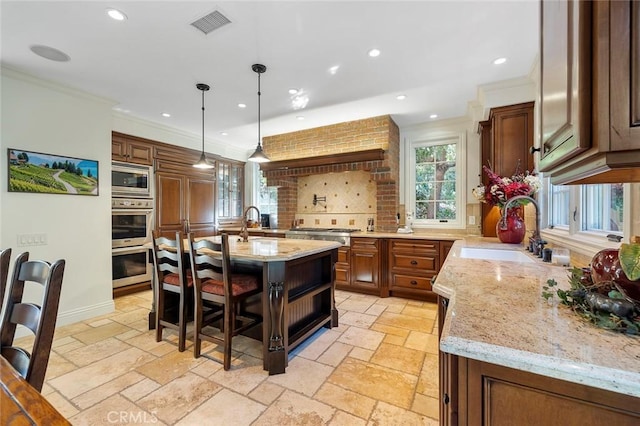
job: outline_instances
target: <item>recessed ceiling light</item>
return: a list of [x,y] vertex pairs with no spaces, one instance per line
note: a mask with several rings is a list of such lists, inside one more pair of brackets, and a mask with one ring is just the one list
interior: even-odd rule
[[293,95],[298,93],[298,89],[294,88],[290,88],[288,91],[289,94]]
[[493,64],[497,65],[504,64],[507,60],[507,58],[501,57],[496,59],[493,62]]
[[113,19],[118,21],[122,21],[127,19],[127,16],[122,12],[118,10],[113,8],[109,8],[108,10],[107,8],[107,14]]
[[59,62],[66,62],[70,60],[70,56],[63,52],[57,49],[48,46],[42,45],[30,45],[30,50],[37,55],[47,59]]
[[238,106],[240,108],[246,108],[246,104],[242,103],[239,103]]
[[395,97],[397,98],[395,99],[400,100],[404,100],[406,99],[406,95],[402,94]]
[[337,65],[333,66],[329,68],[329,72],[330,74],[335,75],[337,72],[339,68],[339,67],[340,66]]
[[292,108],[295,110],[304,109],[307,105],[309,101],[309,97],[307,95],[303,94],[299,94],[294,97],[291,102],[292,104]]
[[165,113],[167,112],[161,114],[162,116],[167,118],[172,116],[171,115],[170,113]]
[[305,117],[303,116],[296,116],[296,119],[299,120],[304,120]]
[[378,49],[376,48],[369,50],[368,55],[371,57],[378,57],[381,53],[382,52]]
[[222,131],[224,132],[220,132],[221,135],[223,136],[227,136],[228,134],[229,133]]
[[431,114],[429,117],[432,119],[434,119],[438,117],[438,115],[436,114]]

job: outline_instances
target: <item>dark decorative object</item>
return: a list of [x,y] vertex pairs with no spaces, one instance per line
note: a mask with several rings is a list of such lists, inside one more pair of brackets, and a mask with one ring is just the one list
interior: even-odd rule
[[507,210],[506,221],[499,220],[496,225],[496,234],[500,241],[504,243],[518,244],[523,241],[526,231],[524,220],[520,217],[521,208],[511,208]]
[[97,196],[99,188],[99,176],[98,161],[55,155],[9,148],[8,153],[8,192],[50,193],[61,194],[90,195]]

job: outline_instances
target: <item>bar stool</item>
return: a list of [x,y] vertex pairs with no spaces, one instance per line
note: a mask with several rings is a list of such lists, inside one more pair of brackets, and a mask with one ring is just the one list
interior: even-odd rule
[[[20,254],[16,260],[12,279],[9,287],[7,303],[0,325],[0,352],[29,384],[39,391],[42,389],[53,340],[65,266],[65,260],[59,260],[52,264],[39,260],[28,261],[29,252]],[[18,325],[24,326],[35,335],[31,351],[14,345],[15,332]],[[23,296],[26,281],[38,284],[43,287],[43,296],[41,304],[23,302]]]
[[7,283],[11,253],[12,251],[10,247],[6,249],[0,250],[0,314],[2,311],[2,307],[4,304],[4,296]]
[[[191,233],[188,235],[189,245],[189,255],[194,286],[194,357],[199,358],[201,350],[201,339],[222,344],[224,357],[223,362],[224,370],[230,370],[231,360],[232,337],[262,322],[262,317],[245,312],[239,313],[239,307],[247,298],[263,291],[259,280],[256,276],[243,274],[231,274],[228,234],[221,234],[221,243],[217,243],[204,239],[195,242]],[[204,327],[220,319],[213,308],[211,317],[205,314],[203,302],[213,303],[222,309],[223,326],[221,327],[223,338],[202,332]],[[242,325],[236,328],[236,320],[242,321]]]
[[[193,282],[184,262],[183,237],[182,232],[176,232],[175,239],[160,237],[153,230],[153,258],[156,276],[156,284],[154,289],[156,304],[156,341],[161,342],[164,328],[170,328],[178,331],[178,349],[181,353],[185,350],[188,308],[187,304],[192,300]],[[167,313],[166,292],[174,293],[179,296],[177,321],[172,320]]]

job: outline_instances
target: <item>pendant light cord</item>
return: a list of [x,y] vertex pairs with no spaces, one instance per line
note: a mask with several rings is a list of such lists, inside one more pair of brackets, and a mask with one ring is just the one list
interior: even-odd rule
[[260,86],[261,78],[261,74],[262,73],[258,72],[258,93],[257,91],[258,97],[258,144],[260,147],[261,143],[261,104],[260,100],[261,96],[261,84]]
[[204,153],[204,146],[205,140],[204,136],[205,122],[205,99],[204,90],[202,90],[202,153]]

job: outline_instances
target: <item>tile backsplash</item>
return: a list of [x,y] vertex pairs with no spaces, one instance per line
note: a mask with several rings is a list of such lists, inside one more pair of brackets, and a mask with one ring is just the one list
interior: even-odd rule
[[[371,217],[376,218],[377,203],[376,198],[376,184],[371,178],[371,173],[364,171],[353,171],[349,172],[333,173],[306,176],[298,178],[298,192],[296,214],[296,219],[301,220],[301,225],[305,227],[333,227],[366,229],[367,219]],[[314,195],[316,200],[314,205]]]

